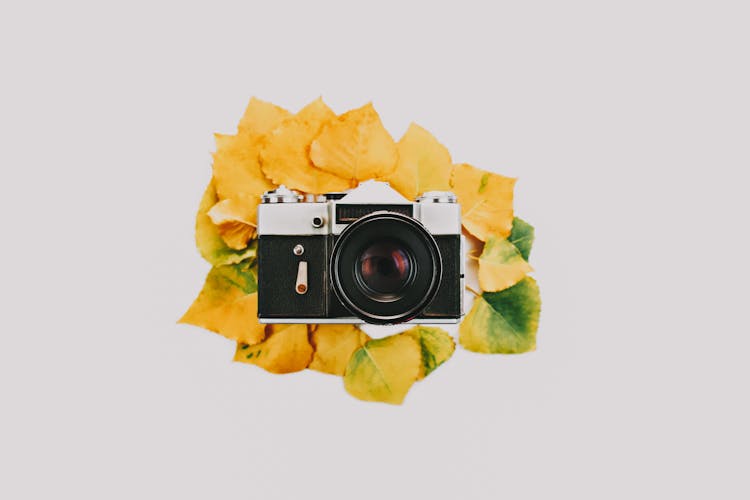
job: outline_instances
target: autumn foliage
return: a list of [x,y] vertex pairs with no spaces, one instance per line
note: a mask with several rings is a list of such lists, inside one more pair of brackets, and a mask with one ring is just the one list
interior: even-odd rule
[[236,342],[235,360],[260,366],[271,373],[286,373],[309,369],[343,377],[346,390],[359,399],[400,404],[413,384],[425,377],[450,358],[456,348],[452,336],[440,328],[420,325],[387,338],[372,339],[356,325],[263,325],[258,322],[255,247],[257,206],[262,193],[281,184],[307,194],[346,190],[370,179],[386,181],[409,200],[428,190],[452,190],[461,205],[464,231],[484,244],[482,254],[468,256],[478,261],[478,279],[481,288],[459,329],[459,342],[468,350],[487,353],[520,353],[535,349],[540,307],[539,290],[528,261],[535,233],[532,226],[513,215],[513,194],[516,180],[463,163],[454,164],[449,151],[428,131],[414,123],[396,143],[385,128],[371,103],[338,115],[318,98],[294,114],[272,104],[252,98],[234,135],[217,134],[212,179],[205,191],[196,218],[196,244],[202,256],[213,266],[198,297],[180,321],[208,329]]

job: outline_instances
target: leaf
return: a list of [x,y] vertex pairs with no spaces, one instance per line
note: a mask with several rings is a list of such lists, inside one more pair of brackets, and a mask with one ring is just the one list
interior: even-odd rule
[[261,194],[275,187],[262,173],[258,156],[260,152],[264,136],[291,114],[282,108],[252,97],[238,126],[238,133],[234,135],[215,134],[216,150],[213,156],[213,175],[217,194],[220,200],[240,198],[244,196],[256,197],[256,205]]
[[280,107],[265,101],[252,97],[249,102],[238,126],[238,134],[262,136],[268,133],[278,125],[282,121],[292,115],[288,111]]
[[261,140],[263,136],[258,136],[246,134],[230,135],[215,134],[217,149],[213,156],[213,175],[217,194],[220,200],[239,198],[245,196],[254,196],[258,199],[266,191],[273,189],[274,185],[262,173],[258,157],[261,149]]
[[318,325],[311,336],[315,351],[312,361],[308,368],[326,373],[343,376],[346,368],[354,352],[371,339],[367,334],[355,325],[346,324],[344,325]]
[[413,200],[419,195],[427,191],[450,191],[450,179],[452,168],[452,162],[448,150],[440,143],[428,131],[413,122],[397,144],[398,157],[397,166],[388,179],[392,187],[408,199]]
[[363,400],[384,402],[392,404],[401,404],[408,391],[416,380],[421,363],[421,354],[419,345],[413,338],[399,334],[384,338],[371,340],[353,354],[344,374],[344,382],[346,390],[355,397]]
[[290,188],[310,193],[320,193],[340,191],[350,188],[350,181],[314,167],[308,153],[311,143],[325,124],[336,118],[335,114],[320,98],[305,107],[296,115],[285,120],[267,136],[260,153],[261,167],[264,174],[276,184],[283,184]]
[[508,240],[516,246],[524,259],[528,262],[530,253],[534,240],[534,228],[532,225],[517,217],[514,217],[512,229]]
[[417,379],[420,380],[424,378],[453,355],[455,348],[455,343],[450,335],[444,330],[440,328],[423,326],[419,325],[401,333],[401,335],[409,336],[419,343],[421,354],[421,362]]
[[195,231],[196,245],[202,257],[214,266],[221,266],[229,264],[235,264],[250,257],[254,257],[256,252],[255,245],[238,251],[229,247],[223,239],[217,227],[208,215],[209,211],[218,201],[212,180],[205,190],[196,218]]
[[395,143],[383,126],[377,113],[371,103],[362,107],[349,111],[325,125],[320,133],[310,146],[310,158],[316,167],[350,181],[352,186],[358,182],[370,179],[387,177],[395,168],[398,155]]
[[267,325],[268,330],[266,339],[262,342],[254,345],[238,342],[235,355],[233,360],[257,365],[270,372],[280,374],[300,371],[305,369],[312,359],[313,349],[309,342],[308,337],[307,325],[301,324],[291,325]]
[[207,213],[213,224],[217,227],[217,231],[228,247],[238,251],[247,247],[248,241],[254,237],[257,224],[257,202],[255,197],[243,195],[236,198],[223,200],[215,204]]
[[230,339],[247,343],[258,343],[265,337],[264,326],[259,324],[257,317],[257,284],[254,272],[250,267],[250,261],[244,261],[237,264],[215,267],[209,272],[202,290],[192,305],[179,322],[202,327],[220,334]]
[[515,245],[506,239],[492,235],[487,240],[482,253],[478,259],[478,278],[481,289],[488,292],[501,291],[519,282],[527,274],[533,270]]
[[308,339],[307,325],[301,324],[291,325],[267,325],[267,338],[262,342],[254,345],[238,342],[234,360],[257,365],[270,372],[279,374],[295,372],[303,370],[309,365],[313,354],[313,349]]
[[500,292],[486,292],[476,298],[472,308],[459,327],[459,340],[462,346],[471,351],[486,353],[521,353],[535,350],[536,344],[536,335],[541,305],[538,285],[533,278],[527,277],[516,285]]
[[484,171],[467,164],[458,164],[454,166],[451,181],[452,190],[456,194],[461,205],[462,217],[462,223],[468,232],[485,242],[490,234],[497,234],[504,238],[510,234],[513,222],[513,190],[516,179]]

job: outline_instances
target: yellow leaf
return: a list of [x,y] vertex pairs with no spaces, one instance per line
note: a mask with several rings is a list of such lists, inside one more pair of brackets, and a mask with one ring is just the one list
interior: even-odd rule
[[395,335],[386,338],[371,340],[353,354],[345,371],[344,380],[346,390],[353,396],[363,400],[384,402],[392,404],[401,404],[406,395],[418,376],[421,363],[421,356],[419,344],[412,337],[401,335]]
[[288,111],[280,107],[253,97],[250,101],[238,126],[238,132],[241,134],[263,135],[268,133],[282,121],[292,115]]
[[257,223],[257,205],[259,200],[255,197],[247,196],[243,196],[236,198],[223,200],[217,203],[206,213],[217,228],[218,232],[228,247],[237,250],[247,247],[248,241],[254,236]]
[[362,107],[349,111],[324,126],[321,132],[310,146],[310,158],[316,167],[351,181],[352,186],[363,180],[387,177],[395,168],[398,154],[393,139],[383,126],[377,113],[371,103]]
[[230,339],[247,343],[257,343],[264,339],[264,326],[259,323],[257,317],[257,282],[249,263],[245,261],[238,264],[216,267],[211,270],[199,295],[179,322],[202,327],[220,334]]
[[254,196],[259,197],[263,192],[273,189],[274,185],[262,174],[258,157],[261,147],[261,140],[263,136],[257,136],[244,134],[232,135],[215,134],[217,149],[214,154],[213,171],[214,181],[219,200],[238,198],[242,196]]
[[266,137],[260,157],[263,173],[276,184],[283,184],[290,188],[310,193],[322,193],[346,190],[350,187],[350,181],[314,167],[309,157],[309,146],[325,124],[336,118],[335,113],[319,98],[306,106],[296,115],[285,120]]
[[392,187],[408,199],[413,200],[419,195],[427,191],[445,191],[450,190],[450,179],[452,168],[452,163],[449,151],[426,130],[413,122],[397,144],[398,156],[397,167],[388,179]]
[[346,368],[354,352],[370,340],[369,336],[355,325],[346,324],[342,325],[320,325],[312,332],[312,340],[315,350],[314,356],[309,368],[326,373],[343,376]]
[[419,369],[418,380],[422,379],[428,375],[444,362],[451,357],[455,349],[455,343],[450,335],[444,329],[419,325],[401,333],[403,335],[411,337],[419,344],[421,353],[421,362]]
[[467,231],[484,242],[491,234],[498,234],[505,239],[510,233],[513,222],[513,190],[516,179],[484,171],[467,164],[456,164],[454,168],[451,180],[451,187],[461,205],[462,217],[462,223]]
[[503,290],[514,285],[524,278],[526,274],[533,271],[529,263],[525,260],[516,246],[506,239],[491,234],[487,240],[482,253],[478,259],[478,277],[480,286],[483,291],[493,292]]
[[217,204],[218,200],[212,180],[207,187],[202,198],[196,218],[195,229],[196,245],[203,258],[213,265],[218,266],[237,263],[249,257],[255,256],[255,246],[249,247],[239,251],[235,251],[225,243],[217,227],[212,221],[208,214],[209,210]]
[[259,197],[263,192],[273,189],[274,185],[263,175],[258,158],[265,135],[290,115],[288,111],[267,102],[252,98],[238,126],[238,133],[234,135],[215,134],[217,150],[214,154],[213,171],[215,185],[219,200],[235,199],[245,196]]
[[235,354],[234,361],[238,361],[257,365],[270,372],[279,374],[295,372],[305,369],[312,359],[313,349],[309,342],[308,337],[307,325],[301,324],[291,325],[268,325],[268,334],[265,340],[259,344],[251,345],[244,343],[238,343]]

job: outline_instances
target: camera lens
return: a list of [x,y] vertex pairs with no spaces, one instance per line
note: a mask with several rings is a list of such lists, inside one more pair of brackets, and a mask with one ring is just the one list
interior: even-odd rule
[[397,297],[399,292],[406,286],[412,276],[412,262],[413,258],[403,244],[394,240],[375,241],[366,247],[359,257],[358,266],[356,270],[359,280],[376,300],[391,300]]
[[436,294],[442,274],[442,267],[439,249],[433,237],[420,222],[413,218],[399,213],[382,211],[372,213],[358,219],[347,227],[338,238],[332,251],[330,275],[333,289],[340,302],[351,312],[368,323],[387,324],[401,323],[417,317],[430,303]]

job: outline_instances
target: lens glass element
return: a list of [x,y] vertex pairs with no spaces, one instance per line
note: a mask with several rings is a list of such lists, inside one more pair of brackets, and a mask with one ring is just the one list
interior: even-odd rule
[[411,281],[414,265],[409,251],[399,242],[392,240],[380,240],[372,243],[363,250],[359,257],[356,271],[357,277],[374,298],[387,299],[395,298],[399,292]]

